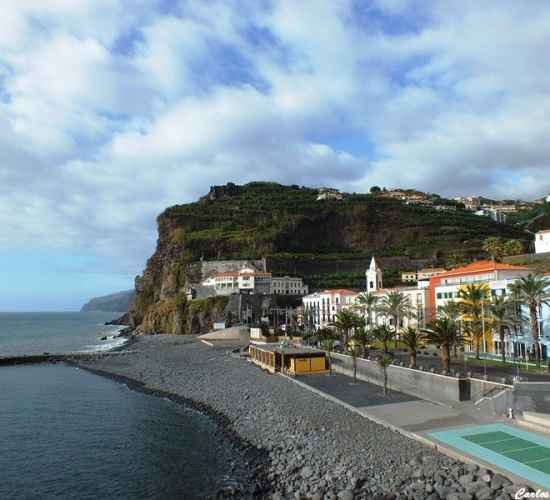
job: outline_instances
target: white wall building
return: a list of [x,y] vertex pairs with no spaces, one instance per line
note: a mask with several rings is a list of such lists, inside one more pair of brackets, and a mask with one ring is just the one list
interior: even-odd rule
[[296,277],[285,276],[283,277],[272,277],[271,282],[271,294],[278,295],[308,295],[308,286],[304,284],[302,278]]
[[325,328],[334,321],[338,312],[344,308],[348,308],[353,306],[358,293],[351,290],[343,289],[335,289],[333,290],[326,290],[310,294],[303,297],[304,313],[304,318],[311,318],[313,329]]
[[304,295],[308,293],[308,287],[303,282],[302,278],[286,276],[282,277],[273,277],[271,273],[258,271],[251,268],[245,267],[237,272],[230,271],[217,273],[203,281],[201,285],[212,287],[215,289],[217,295],[229,295],[233,293],[268,294],[293,295]]
[[374,292],[378,290],[383,288],[383,275],[382,271],[377,264],[374,257],[371,260],[370,265],[365,274],[366,276],[366,289],[367,293]]
[[535,238],[535,253],[539,254],[540,253],[546,253],[550,252],[550,230],[543,230],[536,233]]

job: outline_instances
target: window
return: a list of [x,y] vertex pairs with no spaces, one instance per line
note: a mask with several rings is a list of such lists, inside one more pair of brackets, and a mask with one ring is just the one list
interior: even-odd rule
[[437,293],[437,299],[441,299],[442,297],[442,293]]
[[371,281],[369,283],[369,288],[372,289],[374,288],[374,283],[375,282]]

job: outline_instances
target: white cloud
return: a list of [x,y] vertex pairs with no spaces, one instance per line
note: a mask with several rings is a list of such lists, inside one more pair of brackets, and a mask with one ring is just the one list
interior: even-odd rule
[[[4,246],[56,247],[103,256],[103,264],[138,271],[154,245],[154,218],[165,206],[194,199],[214,184],[265,179],[313,185],[336,185],[344,189],[367,190],[371,184],[409,186],[448,194],[481,192],[490,195],[535,197],[550,189],[545,175],[550,163],[549,76],[543,64],[550,39],[550,8],[544,1],[526,5],[510,1],[433,2],[408,26],[416,2],[400,0],[357,1],[181,1],[168,12],[155,10],[155,2],[138,1],[130,13],[122,0],[30,1],[9,3],[0,20],[0,219],[3,229],[0,240]],[[365,14],[354,19],[359,5]]]

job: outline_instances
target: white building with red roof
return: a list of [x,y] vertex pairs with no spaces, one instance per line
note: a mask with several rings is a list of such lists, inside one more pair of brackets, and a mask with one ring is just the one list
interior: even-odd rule
[[204,280],[201,285],[214,288],[217,295],[229,295],[235,293],[245,293],[266,295],[270,294],[281,295],[303,295],[308,293],[308,287],[303,282],[302,278],[298,277],[285,276],[281,277],[273,277],[271,272],[267,272],[259,271],[250,267],[244,267],[238,271],[219,272]]
[[[533,273],[533,270],[528,267],[484,260],[479,261],[447,271],[430,278],[430,283],[428,289],[428,314],[430,319],[434,319],[440,307],[451,301],[459,302],[458,292],[462,286],[473,283],[486,284],[489,288],[492,297],[505,295],[509,293],[509,287],[519,279]],[[509,330],[506,338],[504,347],[507,354],[522,357],[533,348],[533,340],[530,326],[526,323],[513,332]],[[546,306],[541,306],[539,313],[539,338],[544,358],[546,358],[550,348],[550,309]],[[490,324],[486,324],[487,330],[480,350],[495,355],[500,355],[502,348],[498,332],[491,332]],[[528,315],[528,311],[524,311],[524,316]]]
[[302,298],[304,309],[304,316],[310,318],[312,325],[315,329],[324,328],[336,319],[336,315],[343,309],[353,306],[358,293],[352,290],[344,289],[334,289],[332,290],[325,290],[307,295]]

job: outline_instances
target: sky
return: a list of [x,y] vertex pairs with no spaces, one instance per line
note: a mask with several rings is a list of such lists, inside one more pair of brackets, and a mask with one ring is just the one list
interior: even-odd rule
[[363,192],[373,185],[416,188],[449,196],[479,194],[496,197],[533,199],[550,192],[550,3],[546,0],[462,0],[78,0],[4,0],[0,22],[0,310],[73,310],[92,297],[130,288],[156,246],[156,217],[166,206],[193,201],[207,192],[211,185],[266,180]]

